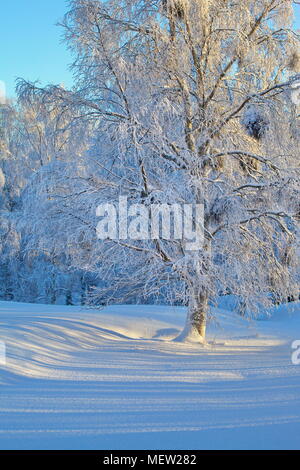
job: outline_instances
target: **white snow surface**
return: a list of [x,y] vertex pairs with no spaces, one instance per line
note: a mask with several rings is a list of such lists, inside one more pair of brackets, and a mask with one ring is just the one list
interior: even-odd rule
[[0,301],[0,340],[6,343],[7,365],[0,365],[0,449],[227,449],[300,449],[300,365],[293,365],[291,343],[300,338],[300,303],[292,303],[273,310],[271,318],[249,322],[227,310],[214,309],[216,320],[208,327],[208,343],[205,347],[195,344],[183,344],[172,341],[185,326],[185,308],[160,306],[113,306],[100,311],[71,307],[36,305]]

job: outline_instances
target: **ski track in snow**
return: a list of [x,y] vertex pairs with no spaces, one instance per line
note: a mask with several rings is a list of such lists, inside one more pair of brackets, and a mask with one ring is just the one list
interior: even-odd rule
[[194,344],[182,344],[171,341],[184,326],[185,309],[157,306],[115,306],[99,311],[70,307],[35,305],[0,302],[0,340],[5,341],[7,350],[7,364],[0,367],[0,449],[245,449],[300,449],[300,366],[293,365],[291,359],[291,341],[300,338],[300,317],[299,304],[292,304],[279,308],[270,320],[247,322],[226,310],[214,310],[220,326],[212,325],[208,331],[208,344],[205,348]]

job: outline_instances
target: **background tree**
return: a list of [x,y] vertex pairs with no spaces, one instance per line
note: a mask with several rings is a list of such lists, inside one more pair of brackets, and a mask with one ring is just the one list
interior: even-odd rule
[[[87,288],[87,276],[75,269],[71,269],[71,260],[62,252],[58,257],[44,245],[42,249],[32,242],[35,228],[40,222],[31,215],[38,211],[39,201],[36,197],[36,187],[50,204],[51,198],[49,190],[53,169],[72,161],[73,146],[76,145],[77,157],[84,145],[83,132],[80,132],[80,126],[73,123],[73,116],[66,110],[53,108],[47,101],[33,99],[29,96],[17,104],[7,102],[0,105],[0,256],[0,298],[6,300],[47,303],[80,303],[85,301],[83,293]],[[43,199],[39,194],[40,203]]]

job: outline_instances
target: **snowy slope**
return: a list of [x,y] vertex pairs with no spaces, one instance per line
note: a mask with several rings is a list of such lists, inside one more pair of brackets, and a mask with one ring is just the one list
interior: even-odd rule
[[270,319],[248,323],[226,310],[216,310],[216,321],[208,329],[208,346],[186,345],[171,341],[184,326],[185,309],[154,306],[114,306],[101,311],[85,310],[75,307],[49,306],[0,302],[0,340],[7,343],[7,365],[0,367],[0,448],[111,449],[261,449],[300,449],[300,367],[291,363],[291,342],[300,338],[300,304],[292,304],[279,308]]

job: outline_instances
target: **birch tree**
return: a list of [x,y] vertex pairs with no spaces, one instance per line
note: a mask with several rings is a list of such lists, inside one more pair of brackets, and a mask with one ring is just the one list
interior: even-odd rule
[[[51,190],[53,197],[51,208],[41,205],[49,220],[55,213],[60,242],[51,240],[57,250],[67,246],[75,265],[93,270],[106,282],[103,290],[95,292],[94,302],[118,302],[155,295],[189,305],[185,330],[178,338],[204,342],[210,304],[221,294],[230,293],[238,296],[246,311],[254,313],[259,305],[285,300],[293,293],[297,295],[297,226],[299,187],[298,114],[289,97],[291,87],[299,78],[299,35],[293,28],[293,2],[289,0],[247,0],[240,2],[225,0],[113,0],[103,1],[73,0],[62,24],[67,42],[75,57],[73,67],[76,85],[73,91],[51,86],[43,91],[26,82],[18,90],[23,98],[32,94],[51,101],[59,109],[75,110],[82,122],[93,123],[93,133],[88,152],[74,158],[73,167],[57,175]],[[117,237],[100,242],[96,233],[96,206],[102,203],[117,203],[120,194],[131,204],[141,204],[147,209],[152,204],[204,205],[204,241],[195,250],[186,250],[186,240],[170,240],[162,236],[148,240]],[[77,173],[84,158],[85,173],[75,187],[70,187],[69,171]],[[41,241],[45,237],[44,224],[39,235]]]

